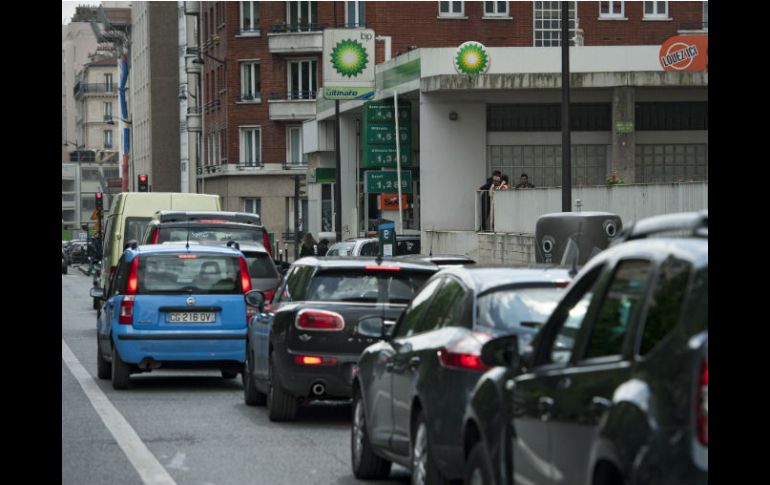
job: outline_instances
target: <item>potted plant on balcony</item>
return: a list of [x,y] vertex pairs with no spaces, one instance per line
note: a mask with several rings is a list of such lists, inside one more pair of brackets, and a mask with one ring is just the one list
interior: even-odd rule
[[617,177],[616,172],[617,171],[612,171],[610,175],[608,177],[606,181],[606,185],[609,187],[615,185],[624,184],[623,180]]
[[286,32],[287,30],[287,23],[283,20],[279,19],[275,19],[272,25],[272,32]]

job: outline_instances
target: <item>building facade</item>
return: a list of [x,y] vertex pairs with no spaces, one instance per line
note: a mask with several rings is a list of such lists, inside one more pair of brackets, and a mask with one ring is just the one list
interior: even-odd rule
[[[198,190],[222,195],[227,210],[257,210],[273,233],[294,230],[294,174],[308,175],[299,200],[302,231],[319,232],[335,231],[333,191],[338,179],[334,166],[333,103],[317,97],[323,82],[320,60],[324,28],[372,28],[376,33],[377,100],[392,99],[394,91],[411,106],[410,117],[412,178],[402,232],[441,227],[473,230],[474,191],[494,169],[501,169],[515,179],[526,171],[537,186],[560,184],[559,61],[561,2],[202,2],[200,12],[202,71],[203,138]],[[612,171],[628,183],[707,178],[707,76],[660,76],[654,47],[676,34],[707,34],[707,2],[570,2],[570,27],[576,60],[580,49],[615,48],[601,67],[585,60],[586,85],[574,85],[573,183],[589,185],[603,183]],[[340,135],[342,167],[342,238],[359,236],[372,229],[378,217],[395,218],[376,194],[364,194],[366,170],[362,165],[362,102],[341,102]],[[470,40],[480,42],[494,53],[490,72],[471,81],[455,72],[451,61],[458,45]],[[460,202],[462,217],[444,210],[457,202],[459,189],[470,198]],[[620,49],[645,46],[637,65]],[[597,82],[594,67],[618,74],[615,80]],[[676,126],[660,124],[659,119],[677,119]],[[630,84],[624,82],[630,71],[638,74]],[[447,218],[433,216],[441,208]],[[645,72],[657,72],[649,81]]]
[[157,192],[179,192],[181,185],[179,88],[178,5],[174,2],[133,2],[131,11],[132,27],[131,34],[130,83],[131,140],[128,190],[136,190],[138,174],[149,175],[150,190]]

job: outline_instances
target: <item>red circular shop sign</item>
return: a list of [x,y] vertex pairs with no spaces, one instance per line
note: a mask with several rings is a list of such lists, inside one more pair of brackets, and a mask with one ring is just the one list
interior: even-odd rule
[[663,70],[670,71],[702,71],[707,69],[708,63],[708,35],[690,35],[688,36],[675,36],[666,40],[661,47],[659,54],[659,60]]

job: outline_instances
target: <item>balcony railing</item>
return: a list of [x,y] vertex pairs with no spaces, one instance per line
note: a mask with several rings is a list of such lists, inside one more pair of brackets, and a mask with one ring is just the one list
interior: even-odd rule
[[315,100],[317,96],[317,91],[304,91],[288,90],[285,94],[276,92],[271,92],[269,99],[272,100]]
[[287,23],[279,22],[273,24],[271,28],[273,33],[285,33],[302,32],[321,31],[325,29],[326,25],[315,23]]
[[77,96],[84,94],[101,94],[116,93],[116,87],[114,84],[94,83],[82,83],[78,82],[74,88],[74,95]]

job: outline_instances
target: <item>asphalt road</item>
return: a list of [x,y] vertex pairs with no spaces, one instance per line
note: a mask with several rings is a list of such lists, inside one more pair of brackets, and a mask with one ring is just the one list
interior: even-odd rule
[[161,371],[132,376],[132,387],[125,391],[113,391],[109,381],[96,378],[96,317],[88,293],[92,279],[72,266],[62,279],[62,484],[109,484],[169,483],[207,485],[244,484],[350,484],[354,483],[385,484],[408,483],[408,471],[395,465],[390,479],[383,481],[358,481],[352,474],[350,462],[350,406],[345,404],[319,404],[301,408],[296,423],[270,423],[265,407],[249,407],[243,402],[241,379],[223,380],[218,371]]

